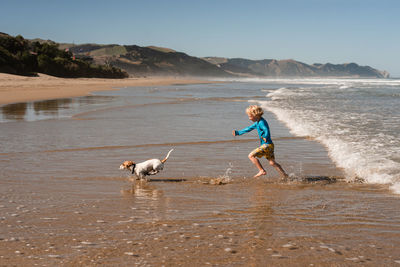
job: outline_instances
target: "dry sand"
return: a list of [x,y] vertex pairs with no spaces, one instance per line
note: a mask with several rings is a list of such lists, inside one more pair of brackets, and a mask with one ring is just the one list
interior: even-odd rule
[[39,77],[29,77],[0,73],[0,105],[14,103],[41,100],[72,97],[84,96],[89,94],[94,91],[103,91],[110,90],[121,87],[134,86],[152,86],[178,84],[202,83],[206,83],[209,81],[198,79],[167,77],[148,77],[138,78],[116,79],[86,78],[59,78],[39,73]]

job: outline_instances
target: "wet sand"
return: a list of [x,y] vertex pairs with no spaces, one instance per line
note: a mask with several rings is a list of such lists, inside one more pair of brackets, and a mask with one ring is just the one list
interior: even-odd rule
[[[344,185],[293,183],[281,184],[263,180],[236,181],[222,186],[204,184],[208,179],[189,179],[184,182],[159,182],[137,183],[132,187],[127,185],[120,191],[121,195],[88,193],[83,194],[84,199],[71,203],[71,189],[65,190],[55,183],[50,186],[60,188],[43,197],[40,193],[28,192],[22,197],[20,192],[13,191],[13,197],[2,200],[2,211],[5,216],[1,224],[3,231],[1,254],[2,264],[24,266],[96,266],[100,265],[113,266],[186,266],[190,265],[203,266],[211,265],[234,266],[395,266],[398,261],[399,227],[394,220],[399,218],[374,218],[368,209],[380,209],[381,213],[395,212],[397,208],[388,206],[392,200],[383,198],[380,204],[376,204],[376,197],[386,192],[359,186],[343,190]],[[117,184],[98,177],[97,181],[113,187]],[[369,205],[354,205],[354,194],[361,201]],[[20,204],[25,197],[34,202],[26,206]],[[42,206],[40,199],[44,202],[54,202]]]
[[14,103],[41,100],[83,96],[88,95],[94,91],[98,91],[111,90],[115,88],[131,86],[151,86],[177,84],[206,83],[209,81],[196,79],[173,77],[144,77],[138,78],[116,79],[86,78],[59,78],[39,73],[38,77],[29,77],[0,73],[0,105]]
[[[0,156],[0,263],[7,266],[209,266],[397,266],[400,261],[400,214],[398,210],[400,199],[389,191],[387,187],[344,182],[343,173],[331,162],[324,147],[306,137],[295,137],[271,114],[265,113],[273,134],[277,160],[291,176],[288,181],[280,181],[277,173],[262,160],[268,175],[256,180],[252,178],[256,171],[247,158],[247,154],[258,143],[256,134],[233,138],[230,131],[247,126],[249,122],[244,112],[249,100],[260,98],[259,86],[236,84],[205,85],[155,86],[130,88],[95,93],[91,96],[3,106],[1,111]],[[148,181],[131,181],[129,173],[117,169],[123,160],[141,161],[153,157],[162,158],[171,147],[175,149],[166,163],[165,169]]]

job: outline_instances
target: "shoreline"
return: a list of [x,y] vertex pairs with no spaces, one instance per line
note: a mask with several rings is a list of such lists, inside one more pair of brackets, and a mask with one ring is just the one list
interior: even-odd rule
[[96,91],[105,91],[118,90],[117,87],[156,86],[178,84],[214,83],[217,81],[209,81],[198,78],[168,77],[147,77],[119,79],[87,78],[60,78],[39,73],[39,77],[31,77],[0,73],[0,106],[16,103],[54,99],[78,97],[88,95]]

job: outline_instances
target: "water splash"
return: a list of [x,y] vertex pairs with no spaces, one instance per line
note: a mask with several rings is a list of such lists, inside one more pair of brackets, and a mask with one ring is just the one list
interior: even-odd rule
[[233,165],[230,161],[229,164],[229,166],[226,170],[224,174],[224,175],[218,177],[225,180],[229,182],[233,179],[230,176],[230,175],[232,172]]
[[215,185],[221,185],[229,183],[232,181],[232,177],[231,179],[230,175],[232,172],[233,165],[230,161],[229,163],[229,167],[228,167],[223,175],[218,176],[218,178],[215,178],[211,179],[209,183]]

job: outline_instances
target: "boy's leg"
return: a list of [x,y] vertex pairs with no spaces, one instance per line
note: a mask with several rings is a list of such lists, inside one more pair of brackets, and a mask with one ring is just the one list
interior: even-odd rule
[[259,161],[253,154],[254,153],[250,153],[248,156],[251,162],[258,168],[259,172],[254,176],[255,178],[263,175],[266,175],[266,172]]
[[282,178],[287,178],[288,176],[281,166],[281,165],[277,163],[274,159],[270,159],[269,162],[270,165],[272,166],[281,174]]

